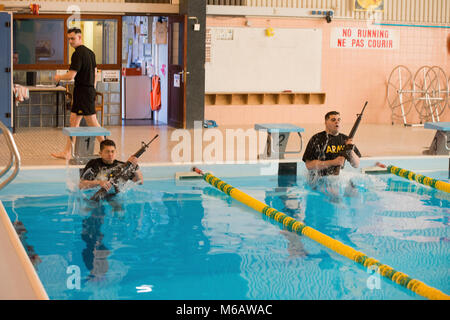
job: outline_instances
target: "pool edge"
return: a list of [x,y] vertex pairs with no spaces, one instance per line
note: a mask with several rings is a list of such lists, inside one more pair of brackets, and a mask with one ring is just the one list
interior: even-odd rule
[[[0,270],[7,270],[4,272],[0,272],[0,283],[2,283],[0,290],[0,299],[11,300],[49,300],[48,296],[15,230],[7,214],[2,202],[0,201],[0,234],[0,238],[6,238],[1,240],[0,251],[0,261],[7,261],[7,265],[0,263]],[[14,272],[6,272],[14,269]]]

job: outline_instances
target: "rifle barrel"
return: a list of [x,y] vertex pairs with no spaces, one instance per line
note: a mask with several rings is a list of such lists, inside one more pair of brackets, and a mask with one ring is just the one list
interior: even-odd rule
[[148,143],[146,144],[143,142],[142,141],[143,145],[134,155],[135,157],[139,158],[146,150],[149,146],[159,135],[157,133],[152,140]]
[[[143,143],[143,146],[133,155],[138,158],[146,151],[146,150],[149,146],[159,135],[157,133],[152,140],[148,143],[147,144]],[[100,188],[91,198],[91,200],[93,200],[97,201],[102,198],[108,193],[104,188]],[[113,177],[112,180],[115,182],[117,182],[121,176],[123,174],[126,172],[131,164],[129,161],[127,161],[119,174]]]
[[366,107],[368,103],[368,101],[367,100],[360,114],[358,114],[357,120],[355,122],[353,126],[349,135],[349,137],[351,140],[354,136],[357,130],[362,119],[362,116]]

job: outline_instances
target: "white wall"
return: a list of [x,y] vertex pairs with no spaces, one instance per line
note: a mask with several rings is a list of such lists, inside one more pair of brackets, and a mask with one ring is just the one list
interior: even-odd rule
[[[154,119],[160,122],[168,124],[168,44],[155,44],[155,37],[152,37],[153,43],[153,52],[156,53],[153,57],[153,61],[155,68],[155,73],[160,77],[161,83],[161,110],[154,112]],[[154,17],[153,27],[159,17]],[[154,27],[151,29],[154,30]]]

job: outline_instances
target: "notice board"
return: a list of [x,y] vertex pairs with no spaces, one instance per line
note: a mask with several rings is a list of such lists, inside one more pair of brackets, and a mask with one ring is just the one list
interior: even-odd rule
[[295,92],[321,92],[322,41],[322,29],[308,29],[274,28],[271,36],[266,35],[267,28],[211,27],[207,31],[205,73],[206,80],[205,89],[206,93],[221,92],[277,92],[288,90]]

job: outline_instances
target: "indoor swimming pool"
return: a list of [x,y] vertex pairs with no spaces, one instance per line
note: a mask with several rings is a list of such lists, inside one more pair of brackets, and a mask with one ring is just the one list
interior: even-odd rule
[[[420,299],[424,298],[305,237],[286,231],[276,222],[236,201],[202,180],[179,181],[172,178],[146,178],[155,176],[155,167],[143,166],[145,181],[143,186],[129,186],[110,201],[95,202],[88,200],[94,191],[81,191],[76,188],[77,168],[51,169],[23,169],[15,181],[2,191],[0,198],[21,239],[24,246],[50,299],[184,299],[261,299]],[[333,238],[445,293],[450,293],[450,244],[449,239],[450,195],[389,174],[367,175],[356,172],[344,172],[325,187],[312,188],[306,181],[306,173],[301,171],[295,177],[227,175],[224,180],[254,198]],[[425,173],[431,177],[448,181],[448,172],[436,170]]]

